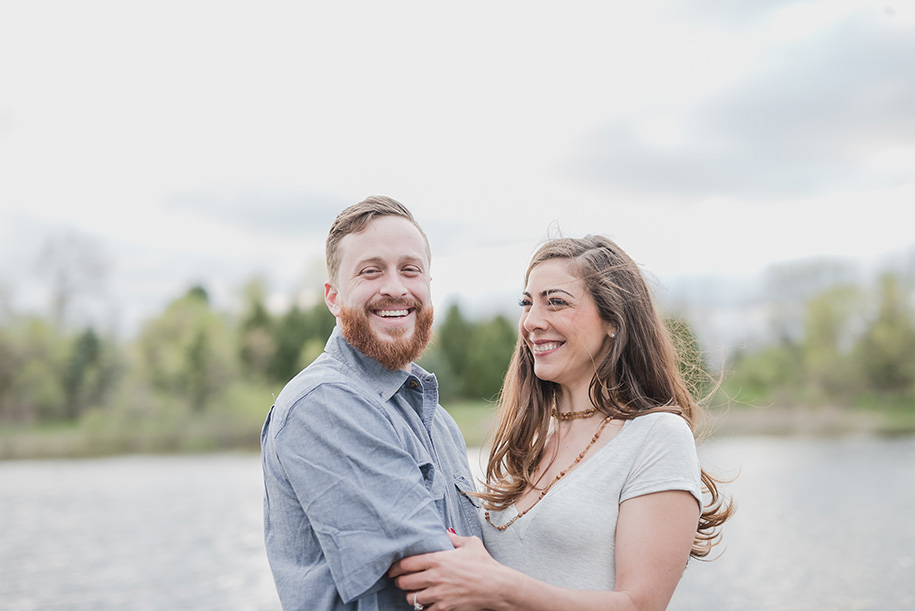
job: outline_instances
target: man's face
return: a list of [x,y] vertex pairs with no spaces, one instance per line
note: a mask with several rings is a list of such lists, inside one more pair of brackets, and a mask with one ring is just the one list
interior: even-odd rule
[[339,243],[340,265],[336,278],[325,284],[325,300],[331,312],[340,320],[344,337],[357,349],[380,362],[390,370],[405,368],[424,351],[431,333],[432,307],[430,290],[429,262],[425,241],[417,228],[407,219],[397,216],[383,216],[372,221],[362,231],[346,235]]

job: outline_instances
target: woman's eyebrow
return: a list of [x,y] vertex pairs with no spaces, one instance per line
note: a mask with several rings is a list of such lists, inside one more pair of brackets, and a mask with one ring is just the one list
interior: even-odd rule
[[[563,289],[557,289],[547,289],[540,292],[539,295],[541,297],[547,297],[556,293],[563,293],[568,296],[573,298],[576,296],[571,293]],[[531,293],[525,290],[522,294],[523,297],[531,298]]]
[[540,295],[542,297],[550,296],[556,293],[564,293],[570,297],[574,297],[574,295],[566,290],[562,289],[554,288],[556,289],[548,289],[541,292]]

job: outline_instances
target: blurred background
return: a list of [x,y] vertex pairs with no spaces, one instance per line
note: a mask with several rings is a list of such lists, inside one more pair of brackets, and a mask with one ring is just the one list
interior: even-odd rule
[[689,568],[670,608],[915,609],[915,528],[905,519],[915,504],[915,170],[915,1],[825,0],[606,2],[392,3],[196,2],[0,2],[0,526],[11,534],[0,539],[0,607],[5,609],[208,608],[275,609],[278,605],[260,539],[259,427],[282,384],[319,354],[334,323],[322,300],[324,238],[337,212],[371,194],[389,195],[409,206],[429,236],[433,252],[434,342],[420,362],[441,380],[441,401],[462,426],[475,467],[487,440],[501,379],[516,338],[517,303],[528,259],[541,241],[558,235],[607,234],[641,264],[682,351],[684,369],[709,410],[702,460],[726,478],[740,510],[726,528],[721,559]]

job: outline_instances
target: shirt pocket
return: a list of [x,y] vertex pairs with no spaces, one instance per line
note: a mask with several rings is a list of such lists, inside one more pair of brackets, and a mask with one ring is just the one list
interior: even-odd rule
[[442,477],[437,474],[435,465],[430,461],[426,461],[419,464],[419,468],[422,475],[424,484],[432,499],[437,503],[441,502],[445,494],[445,483]]
[[467,534],[478,534],[479,530],[479,515],[480,499],[473,495],[475,488],[471,480],[464,475],[458,474],[454,474],[453,479],[454,485],[457,490],[458,503],[461,516],[466,526],[470,529]]

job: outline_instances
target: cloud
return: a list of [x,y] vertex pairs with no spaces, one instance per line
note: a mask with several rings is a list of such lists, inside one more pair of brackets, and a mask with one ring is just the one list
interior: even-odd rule
[[262,234],[285,237],[301,236],[323,240],[336,215],[346,207],[361,200],[362,197],[348,199],[340,195],[301,190],[260,187],[252,187],[244,189],[207,190],[194,190],[175,193],[166,199],[166,208],[188,214],[210,223]]
[[[287,190],[265,187],[251,187],[239,190],[229,188],[222,190],[203,189],[176,193],[166,198],[165,209],[189,216],[212,231],[218,228],[253,238],[304,241],[319,244],[322,252],[327,233],[337,215],[345,208],[373,194],[384,195],[384,193],[367,193],[347,198],[341,195],[293,189]],[[441,212],[426,206],[409,207],[427,235],[436,256],[448,256],[470,248],[504,244],[506,238],[503,230],[489,232],[474,218],[459,218],[447,213],[442,217]]]
[[813,3],[810,0],[756,0],[752,2],[735,2],[731,0],[691,0],[684,2],[676,2],[671,5],[670,13],[680,19],[716,22],[731,27],[756,23],[759,19],[772,14],[783,8]]
[[594,130],[582,144],[577,163],[587,180],[607,186],[659,195],[679,195],[691,198],[725,196],[751,200],[816,195],[850,189],[887,187],[902,184],[915,178],[913,168],[876,167],[872,159],[886,151],[915,149],[915,81],[909,75],[915,60],[915,26],[892,27],[881,21],[850,15],[818,33],[777,47],[754,70],[699,106],[665,117],[649,116],[634,120],[616,119]]

